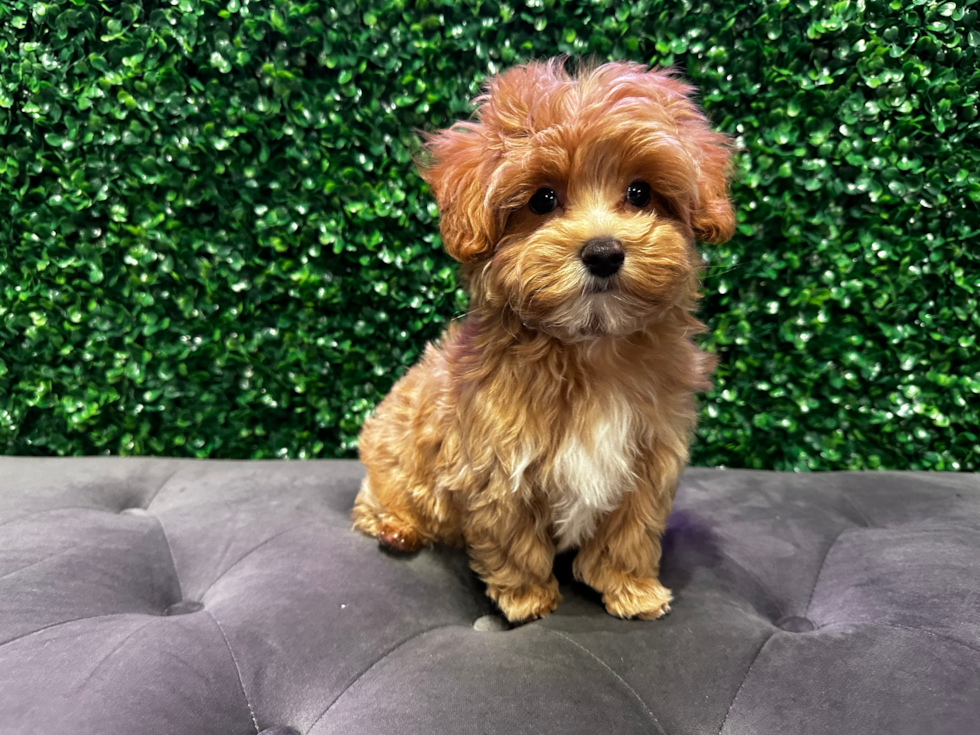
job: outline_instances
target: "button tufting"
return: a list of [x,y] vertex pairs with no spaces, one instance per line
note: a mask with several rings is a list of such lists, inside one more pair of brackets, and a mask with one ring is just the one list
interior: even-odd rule
[[288,726],[280,726],[262,730],[258,735],[299,735],[299,732],[293,728]]
[[205,608],[202,602],[190,600],[182,600],[166,608],[163,615],[170,616],[188,614],[197,612]]
[[481,617],[476,620],[473,625],[474,630],[481,632],[497,632],[509,630],[510,626],[504,618],[498,615],[489,614]]
[[816,626],[807,618],[799,616],[785,616],[776,622],[776,626],[786,632],[803,633],[814,631]]

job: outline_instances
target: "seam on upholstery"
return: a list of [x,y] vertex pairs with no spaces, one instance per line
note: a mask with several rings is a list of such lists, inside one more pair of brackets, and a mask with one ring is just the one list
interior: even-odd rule
[[767,637],[757,651],[750,664],[737,690],[727,711],[724,719],[717,734],[721,735],[728,721],[735,704],[752,670],[759,659],[763,651],[768,644],[777,633],[782,632],[778,629],[774,629]]
[[356,676],[327,706],[321,714],[317,717],[306,731],[307,735],[313,730],[332,708],[357,682],[399,649],[418,638],[434,631],[448,628],[461,627],[457,622],[452,624],[444,624],[425,629],[409,636],[390,648]]
[[235,655],[222,626],[215,616],[209,609],[205,608],[205,612],[211,617],[217,627],[234,664],[240,687],[255,729],[256,735],[258,735],[260,729],[252,706],[247,695],[245,688],[240,666]]
[[[949,530],[956,530],[965,531],[971,534],[977,534],[980,530],[980,524],[974,527],[961,522],[948,522],[937,519],[924,519],[920,521],[913,521],[904,523],[899,526],[882,526],[877,528],[881,530],[896,530],[901,529],[915,532],[928,533],[944,533]],[[917,524],[924,523],[934,523],[937,525],[923,527]]]
[[856,513],[866,528],[874,528],[863,511],[855,504],[848,494],[844,493],[842,497],[847,505]]
[[171,473],[155,490],[150,497],[145,506],[143,506],[144,510],[149,510],[150,505],[154,502],[163,488],[180,472],[180,467]]
[[58,506],[25,513],[21,515],[6,519],[0,522],[0,527],[4,527],[8,525],[23,521],[36,516],[43,515],[60,511],[93,511],[101,514],[112,513],[112,511],[99,506]]
[[75,550],[73,547],[68,549],[64,549],[54,554],[36,560],[10,571],[0,574],[0,580],[10,577],[37,566],[69,554]]
[[146,613],[130,612],[123,613],[114,613],[88,616],[84,616],[54,623],[44,626],[40,628],[4,641],[0,641],[0,648],[29,637],[57,627],[77,622],[132,615],[142,615]]
[[780,617],[784,615],[782,606],[777,598],[755,573],[725,550],[719,548],[718,551],[724,558],[728,560],[753,580],[770,601]]
[[172,563],[174,573],[178,586],[178,600],[183,600],[183,593],[175,558],[172,546],[161,519],[157,514],[150,514],[157,522],[162,533],[168,549]]
[[587,654],[616,678],[633,696],[638,701],[649,716],[660,734],[667,735],[658,719],[637,692],[613,669],[604,661],[579,643],[558,630],[542,627],[542,629],[559,637],[574,645]]
[[846,527],[839,532],[825,552],[823,560],[819,569],[804,612],[804,617],[809,617],[809,610],[816,590],[830,554],[840,539],[846,531],[851,530],[851,527]]
[[851,621],[845,621],[836,623],[830,623],[823,625],[816,629],[817,631],[846,625],[887,628],[908,631],[908,632],[924,634],[943,641],[953,643],[969,649],[976,652],[980,652],[980,646],[975,646],[955,638],[928,630],[909,627],[900,624],[871,622]]
[[278,538],[290,532],[303,527],[311,525],[316,525],[320,521],[311,521],[303,522],[293,526],[290,526],[274,534],[249,550],[241,556],[226,569],[215,578],[201,595],[202,599],[225,577],[236,567],[243,561],[257,551]]
[[135,636],[155,622],[152,618],[142,625],[129,633],[107,653],[103,655],[101,659],[92,669],[82,682],[75,684],[72,688],[72,692],[78,692],[85,688],[103,666],[121,649]]

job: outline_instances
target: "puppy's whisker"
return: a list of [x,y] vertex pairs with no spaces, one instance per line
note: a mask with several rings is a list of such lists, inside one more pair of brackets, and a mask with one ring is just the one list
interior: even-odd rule
[[[719,273],[713,273],[707,274],[703,277],[705,281],[710,278],[717,277],[732,272],[737,269],[744,266],[746,264],[742,263],[729,268],[726,270]],[[706,266],[709,267],[726,267],[720,265],[718,266]]]

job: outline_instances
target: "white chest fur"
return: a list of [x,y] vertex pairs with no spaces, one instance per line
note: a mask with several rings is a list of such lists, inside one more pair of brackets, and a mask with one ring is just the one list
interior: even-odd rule
[[587,426],[568,434],[556,457],[553,475],[554,486],[550,490],[553,523],[559,551],[577,547],[593,535],[600,520],[619,505],[625,492],[630,491],[634,484],[632,480],[636,449],[634,427],[635,413],[627,402],[621,399],[611,401],[592,416]]

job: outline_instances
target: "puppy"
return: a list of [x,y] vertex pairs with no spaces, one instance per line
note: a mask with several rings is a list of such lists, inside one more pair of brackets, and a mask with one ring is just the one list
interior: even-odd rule
[[452,325],[397,384],[364,425],[358,447],[367,472],[353,510],[354,527],[394,550],[411,551],[433,543],[463,544],[488,593],[511,622],[531,621],[553,612],[561,599],[552,566],[556,552],[578,548],[573,575],[599,592],[608,613],[624,618],[656,619],[668,612],[672,594],[658,581],[661,542],[696,419],[694,393],[708,389],[714,361],[690,341],[705,328],[693,315],[698,298],[700,263],[694,240],[721,243],[732,237],[735,221],[726,190],[731,154],[730,139],[714,130],[691,98],[693,90],[670,73],[627,63],[610,63],[569,74],[558,60],[515,67],[491,80],[478,102],[476,121],[458,123],[427,138],[423,174],[441,210],[441,235],[448,253],[460,263],[471,301],[468,316]]

